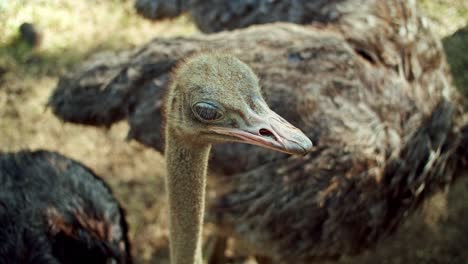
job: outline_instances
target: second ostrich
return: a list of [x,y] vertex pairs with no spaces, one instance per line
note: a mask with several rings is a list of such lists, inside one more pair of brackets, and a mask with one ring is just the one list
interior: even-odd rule
[[0,263],[45,264],[74,264],[85,263],[102,264],[106,263],[125,264],[132,263],[129,240],[127,235],[128,229],[124,211],[105,181],[82,164],[58,153],[49,151],[30,151],[24,150],[16,152],[0,152]]
[[298,129],[279,116],[268,107],[261,95],[257,78],[251,69],[236,58],[226,55],[212,55],[202,54],[189,59],[175,70],[172,83],[166,99],[166,136],[167,184],[170,211],[171,263],[201,263],[201,236],[204,208],[205,182],[207,166],[211,144],[232,141],[236,141],[253,144],[292,154],[306,154],[312,147],[311,141]]

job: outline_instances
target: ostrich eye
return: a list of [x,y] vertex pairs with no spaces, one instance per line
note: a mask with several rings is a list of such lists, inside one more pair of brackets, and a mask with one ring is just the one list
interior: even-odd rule
[[195,104],[194,104],[192,108],[192,110],[196,116],[198,118],[202,121],[215,121],[219,120],[223,118],[223,114],[221,110],[218,107],[211,103],[203,102],[199,102]]

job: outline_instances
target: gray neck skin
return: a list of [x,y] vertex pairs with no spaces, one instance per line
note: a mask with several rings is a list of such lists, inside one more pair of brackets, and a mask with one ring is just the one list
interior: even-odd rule
[[207,165],[211,144],[197,144],[186,140],[176,135],[175,131],[168,126],[166,129],[166,138],[165,151],[167,171],[166,187],[169,195],[171,264],[202,264],[201,243],[202,229],[203,221]]

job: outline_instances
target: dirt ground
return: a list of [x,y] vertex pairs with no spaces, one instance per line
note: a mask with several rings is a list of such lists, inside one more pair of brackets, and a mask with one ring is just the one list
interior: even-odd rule
[[[126,209],[135,260],[136,264],[157,263],[168,263],[167,240],[168,235],[164,186],[164,162],[161,155],[134,142],[125,142],[128,125],[122,122],[109,129],[102,129],[63,123],[56,119],[45,106],[48,98],[56,83],[60,73],[74,65],[95,49],[104,49],[94,47],[65,62],[62,58],[33,53],[19,58],[0,60],[0,151],[13,151],[21,149],[45,149],[58,151],[87,165],[108,182]],[[416,263],[439,263],[468,264],[468,177],[464,177],[456,183],[449,192],[437,194],[417,213],[409,218],[396,234],[377,245],[375,249],[355,258],[344,258],[339,263]],[[4,49],[13,42],[3,43]],[[242,262],[254,263],[253,259]]]

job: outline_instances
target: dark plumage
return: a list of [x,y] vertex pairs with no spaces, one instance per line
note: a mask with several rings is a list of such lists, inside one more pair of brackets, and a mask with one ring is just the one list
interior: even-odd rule
[[[440,42],[433,36],[423,17],[419,15],[414,1],[395,0],[387,1],[364,1],[351,0],[336,2],[344,13],[335,23],[310,25],[306,27],[289,24],[269,24],[236,31],[189,38],[157,39],[113,62],[108,59],[91,60],[86,69],[63,77],[50,99],[50,104],[55,114],[64,120],[95,125],[108,125],[125,117],[131,126],[128,137],[162,151],[161,120],[162,98],[165,92],[170,70],[180,58],[202,50],[228,51],[250,65],[259,76],[265,99],[271,108],[305,133],[318,148],[305,157],[291,157],[260,148],[239,144],[228,144],[214,147],[211,170],[220,184],[212,188],[208,218],[227,233],[247,244],[253,254],[262,255],[283,263],[309,263],[313,260],[359,253],[393,232],[407,216],[426,198],[436,191],[449,187],[467,166],[467,122],[461,120],[460,96],[451,84],[451,79]],[[109,107],[102,102],[111,102]],[[88,104],[79,103],[87,99]]]
[[138,13],[147,18],[152,19],[160,19],[171,18],[180,15],[184,11],[188,4],[189,0],[167,1],[142,0],[141,0],[136,0],[134,6]]
[[[135,0],[135,7],[138,13],[149,19],[156,20],[174,17],[184,12],[188,12],[201,31],[209,33],[246,27],[255,24],[262,24],[281,21],[301,24],[305,24],[313,22],[334,22],[339,19],[339,16],[348,11],[340,7],[340,2],[352,2],[341,0],[303,0],[283,1],[261,0],[228,0],[224,1],[216,0],[181,0],[177,1],[169,0]],[[361,0],[354,1],[356,6],[362,5]]]
[[131,263],[130,247],[127,235],[127,225],[123,210],[104,181],[97,176],[89,169],[79,163],[54,152],[42,151],[21,151],[14,153],[0,153],[0,263],[96,263]]

